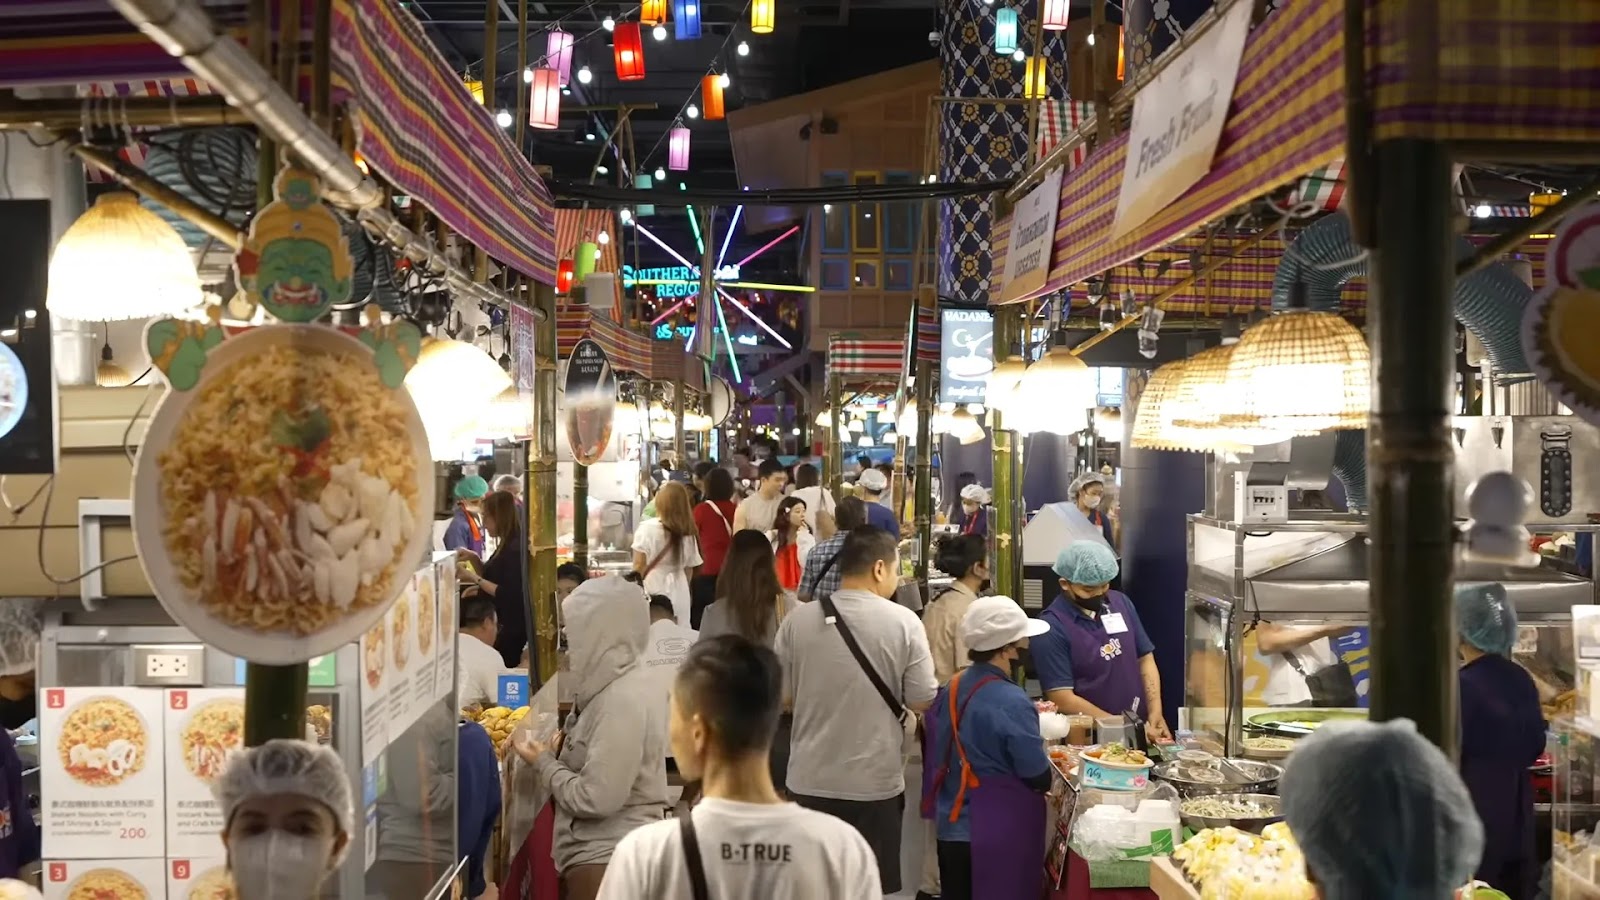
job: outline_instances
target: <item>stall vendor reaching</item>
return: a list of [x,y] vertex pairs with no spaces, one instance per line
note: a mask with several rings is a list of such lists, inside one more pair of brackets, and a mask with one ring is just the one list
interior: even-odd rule
[[1058,577],[1062,593],[1041,615],[1051,629],[1032,641],[1031,652],[1044,693],[1063,713],[1089,715],[1098,718],[1119,717],[1140,700],[1139,713],[1146,719],[1148,736],[1154,741],[1171,741],[1171,733],[1163,717],[1160,682],[1152,644],[1129,597],[1108,587],[1118,573],[1117,559],[1110,549],[1095,540],[1075,541],[1059,554],[1053,568]]
[[468,549],[481,558],[485,551],[484,532],[481,517],[482,504],[489,491],[487,482],[481,476],[469,475],[459,480],[453,488],[453,496],[456,501],[456,508],[442,538],[445,550]]

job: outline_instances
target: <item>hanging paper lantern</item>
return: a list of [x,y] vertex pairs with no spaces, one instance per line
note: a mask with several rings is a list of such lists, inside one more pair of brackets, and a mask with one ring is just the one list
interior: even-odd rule
[[725,111],[722,81],[723,75],[712,74],[705,76],[702,80],[702,114],[704,119],[708,121],[717,121],[725,118]]
[[1040,25],[1045,30],[1064,30],[1068,29],[1070,0],[1041,0],[1041,8],[1040,12],[1041,20]]
[[1046,76],[1048,65],[1047,60],[1040,56],[1030,56],[1026,59],[1023,87],[1023,95],[1025,99],[1045,99],[1048,95]]
[[575,37],[571,34],[558,29],[548,33],[546,52],[544,63],[546,67],[553,69],[559,73],[559,84],[564,87],[570,83]]
[[764,34],[771,33],[774,29],[776,0],[751,0],[751,31],[756,34]]
[[[634,187],[641,190],[651,190],[654,185],[653,175],[642,173],[634,177]],[[635,208],[635,214],[639,216],[653,215],[655,211],[654,204],[640,203]]]
[[562,258],[558,264],[556,283],[557,294],[566,294],[570,292],[575,280],[575,271],[573,258]]
[[622,81],[644,80],[646,74],[644,56],[642,50],[642,37],[639,23],[617,23],[613,34],[615,66],[618,79]]
[[675,171],[687,171],[689,167],[689,154],[691,131],[686,127],[681,125],[673,127],[669,133],[668,154],[668,169]]
[[995,53],[1004,55],[1015,53],[1018,48],[1018,14],[1014,9],[1003,8],[996,11],[995,18]]
[[595,269],[599,254],[599,245],[593,241],[585,241],[579,244],[575,254],[574,269],[574,277],[576,282],[581,284]]
[[481,105],[484,101],[484,91],[482,81],[467,79],[464,83],[473,99]]
[[689,40],[701,38],[701,21],[700,0],[673,0],[672,13],[674,28],[674,35],[677,40]]
[[559,127],[561,93],[559,72],[553,68],[537,68],[532,70],[533,77],[530,86],[529,126],[538,129],[551,130]]
[[[665,23],[667,19],[667,0],[642,0],[640,8],[640,19],[639,24],[653,26]],[[620,32],[622,25],[619,24],[616,30]]]

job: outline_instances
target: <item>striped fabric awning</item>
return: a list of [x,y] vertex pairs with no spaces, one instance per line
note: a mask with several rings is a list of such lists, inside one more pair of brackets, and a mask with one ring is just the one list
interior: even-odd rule
[[942,347],[940,317],[937,309],[918,308],[917,325],[917,356],[919,360],[932,362],[938,364]]
[[557,351],[560,358],[566,358],[583,338],[587,336],[591,313],[587,305],[576,301],[567,296],[558,296],[556,304]]
[[332,58],[335,86],[345,92],[356,117],[359,150],[372,168],[440,217],[448,226],[511,268],[544,283],[554,285],[556,264],[553,200],[546,186],[483,105],[477,103],[404,5],[378,0],[336,0],[333,7]]
[[828,342],[827,365],[829,374],[846,378],[865,376],[890,378],[898,380],[902,369],[905,346],[903,340],[865,340],[836,335],[831,335]]
[[[1234,95],[1211,170],[1185,194],[1140,225],[1114,239],[1111,235],[1130,140],[1126,131],[1099,146],[1080,167],[1063,177],[1049,278],[1038,294],[1054,292],[1170,243],[1267,190],[1343,157],[1344,143],[1342,6],[1325,3],[1294,3],[1271,14],[1249,35],[1243,54]],[[995,223],[991,239],[994,269],[1002,271],[1012,223],[1009,216]],[[999,281],[994,282],[991,303],[998,297]]]
[[699,359],[684,351],[678,341],[656,341],[647,335],[634,332],[611,319],[594,317],[587,305],[578,303],[567,297],[558,297],[556,310],[557,350],[559,358],[567,358],[579,341],[585,338],[593,339],[606,351],[613,367],[654,380],[680,382],[697,391],[705,391],[704,365]]
[[[1092,117],[1092,103],[1068,100],[1049,100],[1041,102],[1039,127],[1037,139],[1038,149],[1037,158],[1042,159],[1059,143],[1075,131],[1086,121]],[[1074,148],[1066,162],[1066,170],[1070,171],[1083,164],[1088,151],[1085,143]]]
[[1315,203],[1318,210],[1331,211],[1339,209],[1344,196],[1344,163],[1342,159],[1318,169],[1302,177],[1296,187],[1293,197],[1293,203]]

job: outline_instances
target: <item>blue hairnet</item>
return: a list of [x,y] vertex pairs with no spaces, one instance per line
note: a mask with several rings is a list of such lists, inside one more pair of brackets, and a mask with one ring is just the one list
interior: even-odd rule
[[462,478],[456,485],[453,492],[455,499],[462,500],[475,500],[484,498],[488,492],[488,484],[482,477],[475,475],[470,475]]
[[1073,584],[1088,586],[1107,584],[1118,575],[1118,564],[1115,554],[1101,542],[1089,540],[1078,540],[1069,545],[1058,554],[1052,570],[1061,578]]
[[1491,582],[1458,586],[1455,591],[1456,619],[1461,639],[1486,653],[1509,656],[1516,643],[1518,624],[1514,607],[1510,604],[1504,587],[1498,583]]
[[1439,749],[1420,736],[1412,721],[1401,719],[1382,723],[1333,721],[1303,740],[1292,755],[1279,786],[1287,823],[1303,852],[1308,870],[1322,888],[1324,900],[1370,900],[1376,898],[1431,900],[1448,897],[1471,877],[1483,852],[1484,832],[1470,797],[1455,768]]

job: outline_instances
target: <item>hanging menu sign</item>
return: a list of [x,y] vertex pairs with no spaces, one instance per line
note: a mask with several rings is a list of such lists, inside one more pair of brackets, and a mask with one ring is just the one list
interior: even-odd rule
[[1046,174],[1043,181],[1019,201],[1013,209],[1010,238],[997,302],[1003,304],[1023,299],[1042,290],[1047,282],[1054,246],[1056,218],[1064,169],[1058,168]]
[[44,857],[52,859],[122,859],[163,856],[164,850],[163,805],[164,800],[163,767],[164,756],[163,691],[158,689],[88,687],[44,689],[40,719]]
[[617,393],[616,380],[605,351],[596,342],[585,339],[576,345],[568,361],[565,374],[563,415],[566,434],[576,462],[583,465],[591,465],[599,461],[610,441]]
[[1116,213],[1111,232],[1113,240],[1142,224],[1179,197],[1210,171],[1232,98],[1250,22],[1252,3],[1236,0],[1227,11],[1136,95]]
[[938,401],[942,403],[981,404],[985,402],[988,376],[993,368],[993,314],[987,310],[945,308],[940,311],[941,327],[940,375]]
[[225,822],[211,791],[211,783],[220,775],[229,757],[243,746],[244,712],[244,689],[225,689],[172,689],[165,692],[164,717],[166,736],[166,853],[170,856],[220,856],[225,853],[220,837]]

